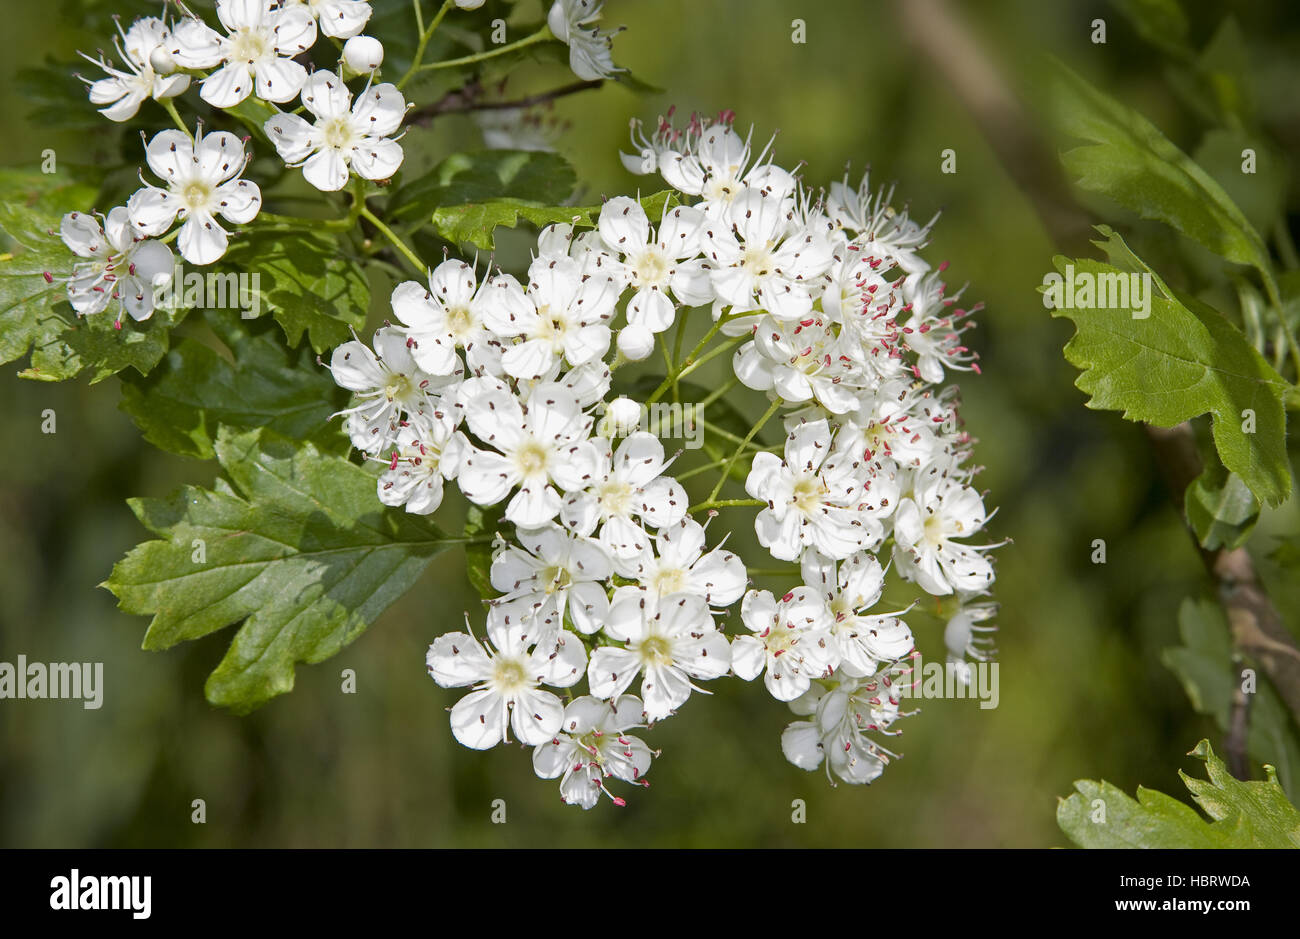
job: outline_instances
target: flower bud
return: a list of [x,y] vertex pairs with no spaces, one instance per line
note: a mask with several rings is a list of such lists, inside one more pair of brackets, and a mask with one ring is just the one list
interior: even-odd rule
[[170,52],[164,46],[160,45],[153,49],[149,56],[149,63],[154,72],[163,76],[169,75],[176,71],[177,66]]
[[650,330],[643,326],[629,324],[619,332],[617,340],[617,348],[627,360],[634,361],[641,361],[650,355],[654,347],[654,335]]
[[482,6],[485,0],[455,0],[455,5],[462,10],[475,10]]
[[625,436],[636,430],[640,424],[642,406],[637,402],[625,397],[619,397],[608,404],[606,411],[606,427],[612,435]]
[[342,55],[342,60],[345,66],[355,72],[363,74],[372,72],[382,64],[384,57],[384,50],[380,41],[370,36],[359,35],[348,39],[343,46]]

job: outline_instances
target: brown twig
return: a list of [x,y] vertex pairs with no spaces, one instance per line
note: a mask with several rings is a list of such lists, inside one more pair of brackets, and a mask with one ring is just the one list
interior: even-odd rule
[[459,89],[448,92],[435,102],[411,111],[407,121],[426,128],[436,117],[447,114],[479,111],[523,109],[546,103],[584,91],[602,87],[604,79],[574,82],[555,89],[508,101],[485,101],[481,99],[483,89],[480,83],[473,81]]
[[[947,80],[973,117],[1012,180],[1026,193],[1052,239],[1064,250],[1086,250],[1091,219],[1071,199],[1053,149],[1030,131],[1022,106],[994,65],[943,0],[899,0],[898,7],[906,34]],[[1300,649],[1259,582],[1251,556],[1244,548],[1204,551],[1189,526],[1188,530],[1216,587],[1219,601],[1228,617],[1234,649],[1242,658],[1258,663],[1278,691],[1296,721],[1300,723]],[[1203,469],[1191,424],[1184,423],[1168,429],[1144,425],[1169,492],[1181,517],[1185,490]],[[1239,746],[1243,754],[1250,709],[1234,708],[1229,734],[1229,749]],[[1243,777],[1249,770],[1243,755],[1233,772]]]

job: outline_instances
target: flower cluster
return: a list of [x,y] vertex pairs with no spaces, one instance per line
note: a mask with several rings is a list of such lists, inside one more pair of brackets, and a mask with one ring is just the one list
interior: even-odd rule
[[[863,182],[816,193],[737,133],[725,116],[678,129],[665,119],[624,163],[637,172],[658,172],[677,193],[653,216],[635,198],[611,197],[587,232],[566,224],[544,228],[524,278],[447,259],[431,272],[427,283],[405,282],[392,292],[394,324],[337,348],[329,365],[336,381],[355,395],[345,423],[354,445],[378,465],[377,498],[416,514],[433,512],[450,480],[498,529],[489,574],[494,591],[484,627],[441,635],[428,649],[427,668],[438,685],[472,689],[451,709],[452,734],[465,746],[484,749],[513,738],[531,748],[538,776],[559,779],[563,801],[591,808],[612,778],[642,785],[655,753],[629,732],[671,717],[706,683],[730,674],[763,685],[798,715],[781,739],[788,760],[854,784],[873,781],[893,755],[876,738],[893,734],[915,644],[903,610],[882,609],[887,567],[928,594],[956,599],[948,644],[955,657],[985,658],[993,652],[985,630],[994,571],[978,538],[988,519],[968,461],[972,441],[961,428],[955,387],[939,387],[948,370],[979,371],[962,337],[970,317],[921,254],[929,231]],[[783,445],[764,449],[745,438],[708,499],[693,508],[659,437],[635,427],[639,404],[611,394],[612,371],[651,354],[657,339],[696,307],[713,321],[696,353],[731,350],[735,379],[771,402],[753,430],[778,414],[786,425]],[[783,595],[753,588],[745,562],[714,535],[717,507],[753,506],[756,540],[798,580]],[[747,500],[716,501],[731,463],[748,461]],[[726,630],[728,609],[739,605],[738,628]]]

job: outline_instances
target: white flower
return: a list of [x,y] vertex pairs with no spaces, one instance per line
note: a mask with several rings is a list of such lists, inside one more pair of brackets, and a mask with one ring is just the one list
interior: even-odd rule
[[195,17],[186,18],[174,26],[172,56],[180,68],[203,69],[222,66],[201,82],[200,95],[211,106],[222,109],[234,107],[256,89],[258,97],[271,102],[288,102],[300,92],[307,77],[306,68],[291,58],[309,49],[317,39],[317,26],[311,11],[302,5],[281,8],[272,0],[216,0],[216,13],[227,35],[223,36]]
[[713,607],[728,607],[744,594],[747,577],[745,566],[738,556],[720,546],[706,552],[705,528],[693,519],[685,517],[661,528],[653,538],[652,547],[648,545],[631,562],[624,562],[622,567],[646,589],[657,596],[684,593],[700,597]]
[[412,355],[421,368],[433,374],[446,374],[460,367],[456,349],[464,349],[470,370],[479,375],[484,368],[494,372],[500,358],[501,343],[483,324],[483,310],[506,280],[517,287],[517,282],[506,274],[490,280],[479,289],[474,269],[461,261],[450,258],[432,271],[427,288],[413,280],[399,284],[393,291],[391,303],[394,314],[407,328],[412,341]]
[[561,497],[555,486],[565,490],[580,490],[589,483],[596,469],[596,451],[589,438],[592,420],[583,413],[574,397],[558,385],[548,386],[544,393],[533,392],[525,409],[506,384],[494,378],[469,378],[461,387],[458,402],[470,430],[493,450],[482,450],[470,445],[466,450],[458,480],[462,492],[477,505],[491,505],[502,501],[517,485],[519,489],[503,513],[508,520],[523,528],[536,528],[553,519],[561,508]]
[[122,122],[135,116],[141,103],[148,98],[162,100],[182,94],[189,86],[191,76],[176,72],[168,48],[172,41],[171,33],[163,20],[155,17],[145,17],[135,21],[124,34],[119,26],[120,40],[114,39],[116,50],[129,71],[117,70],[106,61],[86,58],[103,69],[109,76],[89,84],[90,102],[101,107],[100,112],[113,121]]
[[990,545],[970,546],[955,539],[972,537],[982,529],[988,519],[979,492],[932,467],[916,480],[912,497],[902,500],[898,506],[894,523],[894,557],[902,577],[915,582],[932,595],[946,595],[954,592],[977,593],[988,589],[994,578],[992,563],[982,554]]
[[524,379],[541,377],[562,360],[576,366],[598,359],[608,350],[611,334],[608,323],[619,297],[618,285],[608,277],[584,275],[578,263],[572,259],[539,257],[530,265],[527,292],[519,290],[517,284],[503,278],[499,288],[488,293],[483,304],[483,322],[497,335],[521,340],[506,348],[501,361],[503,369],[512,377]]
[[480,8],[486,0],[455,0],[455,5],[462,10],[471,11]]
[[962,335],[973,324],[962,321],[982,307],[978,304],[969,309],[955,309],[949,314],[947,309],[955,304],[957,297],[945,297],[946,285],[940,278],[945,266],[922,276],[908,276],[900,287],[913,315],[900,326],[903,344],[918,357],[912,370],[916,377],[932,383],[942,382],[946,369],[979,372],[978,356],[962,343]]
[[341,39],[349,39],[356,36],[364,29],[372,14],[371,5],[363,0],[286,0],[286,8],[305,7],[319,23],[320,32],[329,37]]
[[840,660],[839,648],[831,630],[832,620],[823,598],[813,589],[800,586],[777,601],[769,591],[750,590],[742,600],[741,615],[745,626],[753,635],[736,637],[732,643],[732,670],[741,679],[751,681],[763,672],[766,688],[777,700],[790,701],[807,692],[813,679],[830,677]]
[[647,719],[653,722],[668,716],[686,701],[694,687],[690,678],[705,680],[721,677],[730,668],[730,648],[725,636],[715,628],[708,606],[701,598],[683,594],[660,598],[636,588],[619,588],[611,605],[604,633],[626,646],[601,646],[593,651],[588,667],[588,683],[593,696],[613,699],[623,694],[638,675],[643,675],[640,689]]
[[388,464],[387,470],[381,474],[377,482],[378,498],[384,505],[405,507],[407,512],[422,515],[432,513],[440,506],[444,493],[443,480],[453,478],[459,469],[461,438],[453,436],[452,418],[448,412],[428,412],[400,426],[390,454],[382,454],[375,458]]
[[584,809],[595,807],[602,792],[620,807],[626,801],[605,789],[604,779],[610,777],[648,787],[645,777],[655,754],[639,737],[625,733],[630,729],[643,726],[643,703],[633,695],[625,695],[606,702],[590,696],[579,697],[566,706],[560,733],[551,740],[536,747],[533,752],[534,771],[542,779],[560,778],[561,799],[567,804],[578,804]]
[[857,409],[859,402],[858,393],[865,381],[856,351],[837,334],[836,328],[813,311],[803,320],[782,321],[770,316],[763,316],[754,330],[754,340],[741,346],[733,356],[733,370],[743,384],[756,390],[766,391],[773,390],[787,402],[800,403],[815,401],[831,413],[844,414]]
[[239,178],[248,161],[241,140],[229,132],[219,131],[203,135],[201,125],[193,140],[184,132],[174,129],[161,131],[145,146],[148,166],[167,185],[166,189],[149,184],[131,196],[126,206],[136,234],[151,236],[161,235],[169,229],[178,216],[184,220],[177,242],[182,256],[193,265],[211,264],[225,254],[228,244],[227,232],[215,221],[217,213],[231,223],[245,224],[253,220],[261,208],[261,193],[256,183]]
[[815,685],[804,695],[790,704],[795,713],[814,715],[813,721],[797,721],[789,725],[782,734],[782,749],[788,760],[800,768],[812,771],[825,760],[828,779],[832,773],[849,784],[867,784],[879,777],[885,766],[895,755],[867,737],[866,732],[890,733],[888,729],[902,714],[891,670],[885,670],[868,679],[849,679],[840,682],[830,691]]
[[789,203],[774,193],[748,188],[734,197],[724,215],[705,226],[704,239],[705,252],[711,262],[711,282],[719,304],[727,304],[737,311],[761,309],[781,320],[802,320],[812,311],[814,295],[823,291],[823,278],[832,260],[831,244],[822,234],[793,224],[794,212]]
[[386,83],[369,87],[353,105],[351,94],[344,83],[330,71],[320,70],[310,75],[302,89],[303,106],[317,118],[314,125],[293,113],[278,113],[265,122],[264,128],[288,166],[302,166],[304,178],[321,191],[337,191],[345,186],[349,177],[349,167],[360,177],[371,180],[389,179],[400,167],[404,158],[401,146],[387,136],[398,129],[406,109],[405,99],[393,84]]
[[566,612],[579,633],[590,634],[601,629],[609,604],[604,583],[611,575],[610,562],[602,548],[592,540],[572,533],[558,525],[551,523],[536,529],[519,529],[516,534],[520,546],[504,546],[494,555],[490,569],[491,585],[503,595],[493,603],[509,604],[518,617],[529,616],[543,622],[562,623]]
[[346,40],[341,53],[341,62],[347,69],[360,74],[373,72],[381,66],[384,59],[384,50],[381,42],[373,37],[361,35],[356,35]]
[[805,547],[814,547],[830,558],[842,559],[862,549],[876,547],[885,535],[880,519],[897,500],[896,488],[886,479],[866,480],[857,465],[847,459],[831,459],[833,434],[827,421],[821,420],[797,426],[787,437],[784,460],[769,452],[756,453],[746,483],[747,493],[768,503],[757,515],[755,526],[759,540],[777,559],[797,560]]
[[652,141],[642,140],[639,160],[644,169],[634,169],[625,155],[624,164],[634,172],[645,172],[657,169],[668,184],[683,193],[703,197],[701,208],[713,220],[721,219],[735,198],[750,189],[768,194],[784,209],[791,209],[790,197],[797,187],[797,181],[791,173],[773,163],[769,157],[771,142],[751,164],[752,154],[749,141],[740,137],[731,127],[729,114],[705,126],[694,115],[685,131],[678,131],[663,119]]
[[[409,351],[409,339],[404,331],[390,326],[376,330],[373,339],[375,353],[356,339],[334,349],[329,367],[336,383],[354,393],[354,405],[341,413],[348,416],[347,429],[354,447],[370,454],[385,452],[397,441],[405,425],[411,423],[422,429],[431,421],[440,421],[451,411],[442,401],[442,394],[451,395],[460,379],[460,371],[447,376],[434,376],[420,370]],[[458,443],[453,452],[460,452]]]
[[603,33],[594,24],[600,19],[603,0],[556,0],[549,10],[547,23],[554,36],[570,46],[570,68],[580,78],[587,81],[611,78],[618,72],[625,71],[614,65],[612,57],[612,33]]
[[914,648],[913,636],[906,623],[897,618],[897,612],[871,614],[865,613],[880,600],[884,586],[884,572],[875,557],[865,551],[854,555],[839,565],[814,550],[805,551],[801,566],[802,578],[809,589],[816,590],[823,598],[832,623],[831,627],[840,652],[840,670],[849,677],[864,678],[876,673],[882,665],[896,661],[908,655]]
[[76,255],[89,260],[75,265],[66,285],[68,299],[79,315],[86,316],[104,312],[115,299],[134,320],[144,320],[152,316],[156,287],[171,279],[173,267],[173,254],[168,246],[156,241],[134,237],[125,207],[114,207],[105,218],[103,226],[91,215],[74,212],[62,216],[59,236]]
[[856,190],[849,186],[847,174],[842,182],[831,183],[825,209],[833,222],[855,237],[855,243],[863,256],[879,258],[909,273],[919,273],[929,269],[929,264],[919,257],[918,251],[925,247],[932,226],[937,216],[923,227],[910,220],[906,211],[898,212],[890,204],[894,189],[872,191],[867,172]]
[[644,327],[655,333],[668,329],[674,321],[676,310],[674,299],[693,307],[713,302],[708,272],[700,253],[700,233],[705,220],[701,212],[688,207],[678,207],[665,212],[657,235],[639,201],[621,195],[606,202],[599,216],[598,231],[606,246],[623,259],[616,272],[635,292],[627,304],[628,324]]
[[637,431],[623,440],[615,451],[608,441],[598,440],[597,461],[585,488],[570,493],[562,508],[562,522],[580,534],[591,535],[600,526],[600,540],[612,557],[628,559],[645,549],[648,539],[642,526],[660,527],[676,524],[684,517],[688,504],[686,494],[677,481],[662,474],[668,466],[661,441],[649,432]]
[[535,747],[554,737],[561,728],[564,708],[558,697],[538,686],[568,687],[581,679],[586,661],[585,648],[575,635],[562,631],[543,638],[543,642],[514,626],[507,626],[495,610],[488,613],[487,629],[491,651],[466,632],[443,634],[430,645],[425,661],[431,676],[442,687],[475,687],[451,709],[451,728],[458,743],[473,749],[487,749],[508,738],[508,725],[520,742]]

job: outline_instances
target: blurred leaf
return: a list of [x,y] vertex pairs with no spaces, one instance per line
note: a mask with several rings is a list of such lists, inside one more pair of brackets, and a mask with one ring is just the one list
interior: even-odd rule
[[1133,25],[1143,39],[1171,55],[1181,59],[1191,59],[1194,53],[1189,43],[1189,28],[1186,16],[1177,0],[1112,0],[1113,4]]
[[1254,267],[1271,277],[1267,250],[1260,236],[1223,189],[1212,178],[1141,115],[1098,90],[1063,65],[1057,64],[1056,114],[1066,134],[1093,142],[1061,154],[1063,163],[1082,189],[1102,194],[1143,217],[1162,221],[1225,259]]
[[265,427],[288,438],[315,443],[320,451],[347,454],[347,439],[330,417],[343,406],[343,392],[333,381],[328,370],[316,364],[305,345],[291,350],[267,328],[253,334],[240,325],[222,329],[223,337],[233,354],[234,364],[204,344],[186,338],[168,353],[164,362],[146,378],[124,380],[120,405],[154,446],[185,456],[211,460],[219,424],[242,429]]
[[[1202,740],[1190,754],[1206,761],[1208,780],[1192,778],[1180,771],[1180,775],[1198,805],[1213,819],[1208,823],[1188,805],[1158,791],[1138,787],[1136,800],[1106,781],[1079,780],[1074,783],[1077,792],[1058,802],[1057,824],[1071,840],[1083,848],[1300,848],[1300,814],[1287,800],[1270,767],[1267,782],[1235,780],[1213,752],[1207,740]],[[1097,799],[1104,805],[1104,821],[1094,821]]]
[[267,232],[254,230],[232,244],[219,269],[259,278],[251,289],[260,296],[260,302],[281,326],[290,345],[298,345],[305,332],[313,350],[319,353],[350,340],[352,331],[363,328],[370,303],[369,284],[359,265],[337,238],[314,232]]
[[[1073,319],[1078,329],[1065,348],[1065,358],[1083,372],[1074,384],[1090,396],[1087,407],[1120,411],[1126,419],[1168,427],[1207,413],[1213,414],[1213,441],[1225,467],[1240,476],[1260,500],[1279,505],[1290,493],[1291,479],[1285,444],[1285,414],[1281,399],[1289,386],[1230,323],[1212,309],[1190,298],[1176,296],[1148,269],[1153,278],[1149,316],[1134,319],[1132,310],[1115,306],[1053,309],[1053,316]],[[1064,277],[1071,265],[1076,276],[1128,278],[1130,271],[1087,259],[1070,260],[1058,255],[1053,262]],[[1116,235],[1103,227],[1109,241],[1100,244],[1115,260],[1127,256],[1141,264]],[[1248,409],[1254,413],[1254,427],[1248,429],[1243,415]]]
[[[1215,129],[1205,135],[1195,153],[1195,161],[1222,184],[1226,192],[1258,232],[1270,230],[1283,210],[1288,175],[1281,158],[1262,136],[1249,134],[1241,130]],[[1243,172],[1243,150],[1254,150],[1254,172]]]
[[139,545],[115,566],[106,584],[126,613],[153,615],[143,646],[154,651],[203,637],[242,620],[228,652],[205,684],[208,701],[244,713],[293,688],[296,662],[318,663],[344,648],[413,583],[436,554],[450,545],[446,536],[428,520],[376,503],[376,477],[342,457],[323,455],[310,442],[299,446],[265,429],[240,432],[221,429],[214,450],[230,481],[219,480],[213,490],[187,486],[165,499],[130,499],[132,510],[150,531],[164,538]]
[[427,217],[440,208],[501,199],[508,199],[542,205],[560,204],[571,197],[577,184],[577,176],[571,165],[557,153],[511,150],[490,150],[481,152],[452,154],[425,175],[404,184],[392,195],[386,208],[390,219],[410,219]]
[[[1242,680],[1242,667],[1235,662],[1227,621],[1221,607],[1211,601],[1195,601],[1189,598],[1183,601],[1179,611],[1179,627],[1183,645],[1165,648],[1160,659],[1178,677],[1196,712],[1214,718],[1221,732],[1228,731],[1234,691]],[[1247,749],[1251,760],[1277,767],[1281,785],[1293,802],[1300,799],[1300,740],[1286,708],[1265,676],[1257,674],[1258,684],[1250,703]]]
[[1260,504],[1238,474],[1228,472],[1217,462],[1204,470],[1188,487],[1185,493],[1184,504],[1186,516],[1202,547],[1208,550],[1215,550],[1221,547],[1237,548],[1249,538],[1259,517]]

